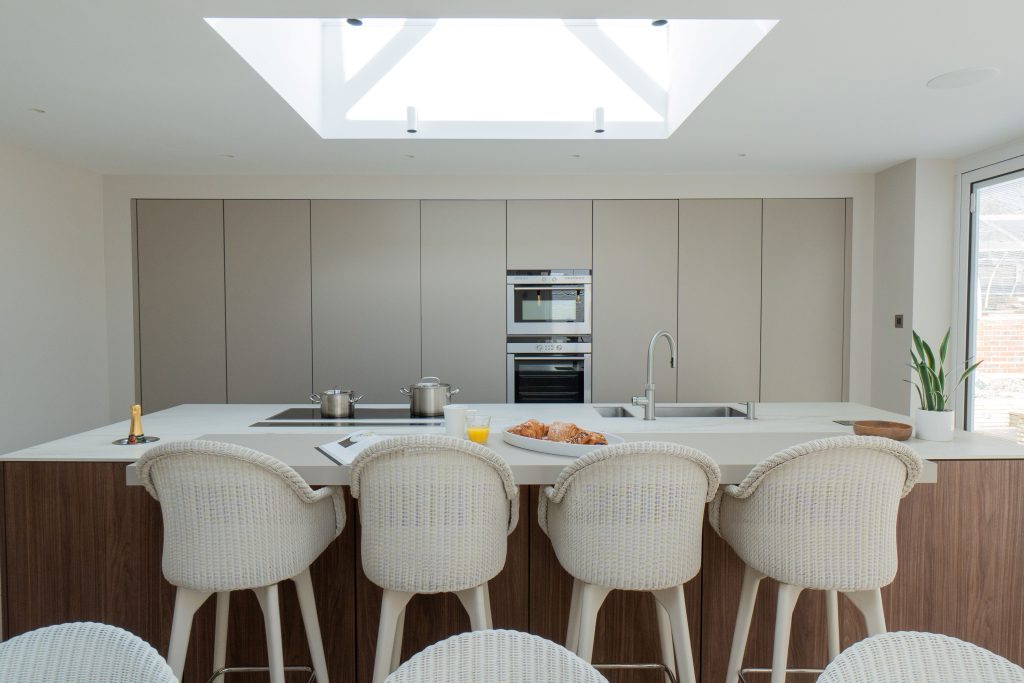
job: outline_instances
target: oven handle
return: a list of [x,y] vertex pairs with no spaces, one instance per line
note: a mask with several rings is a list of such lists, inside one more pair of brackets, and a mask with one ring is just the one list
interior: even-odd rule
[[561,285],[542,284],[538,285],[514,285],[513,288],[516,291],[551,290],[560,289],[574,289],[579,290],[584,288],[584,284],[563,284]]
[[512,354],[515,360],[586,360],[586,356],[568,356],[556,354],[552,354],[547,356],[524,356],[515,354]]

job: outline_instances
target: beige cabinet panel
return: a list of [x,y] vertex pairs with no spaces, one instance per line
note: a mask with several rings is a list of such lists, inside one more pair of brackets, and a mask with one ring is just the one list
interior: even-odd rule
[[227,354],[227,395],[229,403],[299,403],[307,401],[312,385],[310,239],[310,200],[225,200],[224,205],[225,280]]
[[314,391],[338,386],[364,395],[363,403],[400,403],[405,400],[397,390],[420,377],[420,300],[419,202],[415,200],[315,200],[311,201],[313,345]]
[[761,247],[761,199],[695,199],[679,201],[679,360],[677,400],[681,402],[741,402],[759,399],[760,365]]
[[590,269],[592,265],[592,200],[508,200],[507,205],[507,269],[525,270],[542,269]]
[[505,310],[506,230],[504,201],[466,201],[424,200],[421,204],[422,256],[422,288],[423,372],[460,387],[459,402],[480,403],[505,403]]
[[141,399],[144,412],[152,412],[184,403],[224,403],[226,399],[223,202],[219,200],[147,200],[137,201],[137,238]]
[[[646,370],[646,354],[650,338],[659,329],[667,330],[677,338],[677,294],[678,204],[677,200],[599,200],[594,202],[594,255],[593,398],[595,402],[628,402],[631,396],[643,394]],[[674,401],[676,396],[676,370],[669,367],[668,343],[661,339],[655,357],[656,400],[664,402]]]
[[846,219],[845,199],[765,199],[763,214],[761,384],[761,401],[842,401],[843,375]]

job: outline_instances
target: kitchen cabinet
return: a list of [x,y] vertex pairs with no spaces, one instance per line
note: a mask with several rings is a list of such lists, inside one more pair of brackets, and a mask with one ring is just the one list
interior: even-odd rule
[[677,400],[681,402],[742,402],[759,399],[760,365],[761,252],[761,219],[762,203],[760,199],[688,199],[679,201],[679,281],[678,298],[679,344]]
[[420,253],[419,202],[415,200],[312,200],[311,205],[313,360],[314,391],[338,386],[363,395],[363,403],[404,403],[398,388],[420,378]]
[[422,314],[422,370],[424,374],[436,376],[463,389],[454,401],[476,403],[504,403],[506,370],[505,335],[506,206],[504,201],[475,201],[423,200],[421,204],[422,275],[421,280]]
[[307,401],[312,385],[310,240],[310,200],[226,200],[224,204],[225,287],[227,362],[227,400],[231,403],[299,403]]
[[[677,338],[677,312],[678,200],[599,200],[594,202],[593,317],[593,398],[595,402],[628,402],[631,396],[644,394],[647,348],[651,337],[658,329],[665,329]],[[676,370],[669,367],[668,343],[663,340],[658,343],[654,364],[657,401],[670,402],[676,399]]]
[[839,199],[764,199],[763,211],[761,369],[761,401],[842,401],[843,386],[845,321],[846,243],[846,200]]
[[222,403],[226,401],[225,316],[223,204],[222,200],[146,200],[137,200],[138,322],[140,365],[140,399],[145,412],[152,412],[184,403]]
[[550,269],[590,269],[592,265],[592,200],[508,200],[507,205],[507,269],[527,270]]

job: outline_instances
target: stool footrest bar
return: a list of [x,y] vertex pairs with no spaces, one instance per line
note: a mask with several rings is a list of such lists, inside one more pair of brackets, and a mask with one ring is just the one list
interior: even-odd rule
[[[218,679],[227,674],[246,673],[269,672],[269,667],[263,666],[229,666],[217,670],[207,679],[206,683],[213,683]],[[312,668],[308,666],[284,666],[284,673],[295,672],[299,672],[310,673],[310,677],[307,683],[312,683],[316,678],[315,674]]]
[[605,669],[612,670],[660,670],[667,676],[672,683],[678,683],[678,680],[672,671],[663,664],[657,663],[642,663],[638,664],[591,664],[592,667],[599,670]]

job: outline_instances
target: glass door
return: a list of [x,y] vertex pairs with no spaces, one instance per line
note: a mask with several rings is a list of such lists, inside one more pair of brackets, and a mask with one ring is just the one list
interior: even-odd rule
[[1013,173],[973,183],[971,200],[969,288],[967,319],[967,358],[983,361],[966,386],[966,428],[1024,441],[1024,170]]

